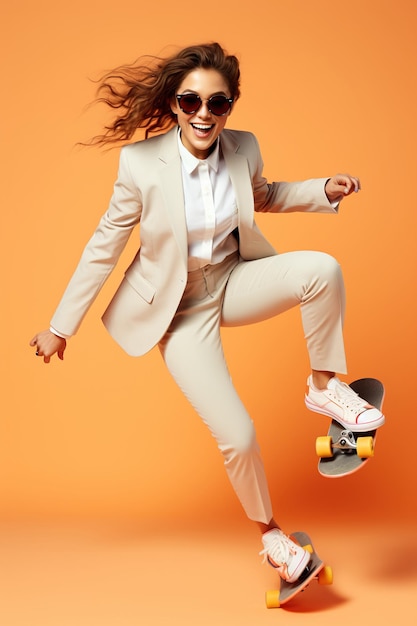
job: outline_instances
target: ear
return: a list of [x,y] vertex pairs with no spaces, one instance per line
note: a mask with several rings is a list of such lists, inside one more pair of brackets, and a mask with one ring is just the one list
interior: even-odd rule
[[179,109],[178,103],[175,97],[173,97],[170,101],[170,106],[172,113],[176,116],[178,115]]

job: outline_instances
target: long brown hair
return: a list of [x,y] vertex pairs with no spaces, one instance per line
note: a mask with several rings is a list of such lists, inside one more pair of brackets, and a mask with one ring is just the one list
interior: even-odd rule
[[229,87],[231,95],[236,102],[240,94],[240,76],[239,63],[236,57],[228,54],[217,42],[186,47],[168,58],[152,56],[142,56],[133,64],[120,66],[105,74],[100,81],[96,102],[102,102],[118,112],[115,119],[105,127],[104,133],[93,138],[88,145],[104,145],[130,140],[137,129],[144,129],[146,138],[152,133],[158,133],[169,129],[176,124],[176,117],[171,109],[171,103],[179,86],[188,73],[198,68],[215,69],[223,76]]

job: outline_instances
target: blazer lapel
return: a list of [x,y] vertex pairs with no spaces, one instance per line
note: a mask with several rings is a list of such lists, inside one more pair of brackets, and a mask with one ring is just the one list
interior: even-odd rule
[[164,165],[161,169],[160,173],[162,186],[161,187],[165,202],[165,207],[167,211],[167,217],[170,222],[184,262],[187,266],[188,246],[183,187],[181,161],[178,149],[177,138],[177,126],[161,137],[161,146],[159,154],[159,160]]
[[224,157],[235,193],[238,210],[239,244],[239,250],[242,257],[246,260],[250,260],[272,255],[277,254],[275,250],[262,234],[255,223],[254,216],[254,194],[252,186],[252,182],[248,159],[246,155],[239,152],[240,145],[235,136],[230,132],[224,131],[221,135],[221,143]]
[[223,154],[231,181],[234,189],[238,208],[238,213],[239,227],[244,226],[251,228],[253,223],[254,202],[253,197],[253,192],[248,163],[246,156],[238,153],[239,145],[235,139],[224,131],[221,135],[221,143]]

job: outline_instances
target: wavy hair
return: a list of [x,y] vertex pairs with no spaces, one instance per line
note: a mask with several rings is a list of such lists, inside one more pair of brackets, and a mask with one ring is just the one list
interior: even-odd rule
[[114,120],[104,127],[104,132],[90,140],[89,145],[105,145],[130,140],[138,129],[145,129],[145,139],[152,133],[159,133],[167,130],[176,124],[176,116],[171,109],[171,103],[180,85],[188,73],[199,68],[214,69],[222,75],[229,87],[231,95],[236,102],[240,95],[240,72],[238,58],[229,54],[217,43],[210,43],[186,47],[170,57],[143,56],[131,65],[122,65],[107,73],[100,79],[96,102],[102,102],[118,112]]

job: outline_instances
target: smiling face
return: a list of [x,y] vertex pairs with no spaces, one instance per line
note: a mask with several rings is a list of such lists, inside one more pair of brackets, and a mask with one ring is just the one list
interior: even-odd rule
[[197,94],[203,102],[201,106],[195,113],[189,114],[183,112],[176,99],[171,105],[171,109],[176,116],[181,130],[181,140],[184,145],[196,158],[203,159],[208,157],[219,135],[225,126],[230,111],[222,116],[217,116],[210,112],[207,105],[207,100],[214,95],[223,95],[230,99],[231,95],[227,83],[222,75],[216,70],[199,68],[189,72],[177,90],[177,94]]

